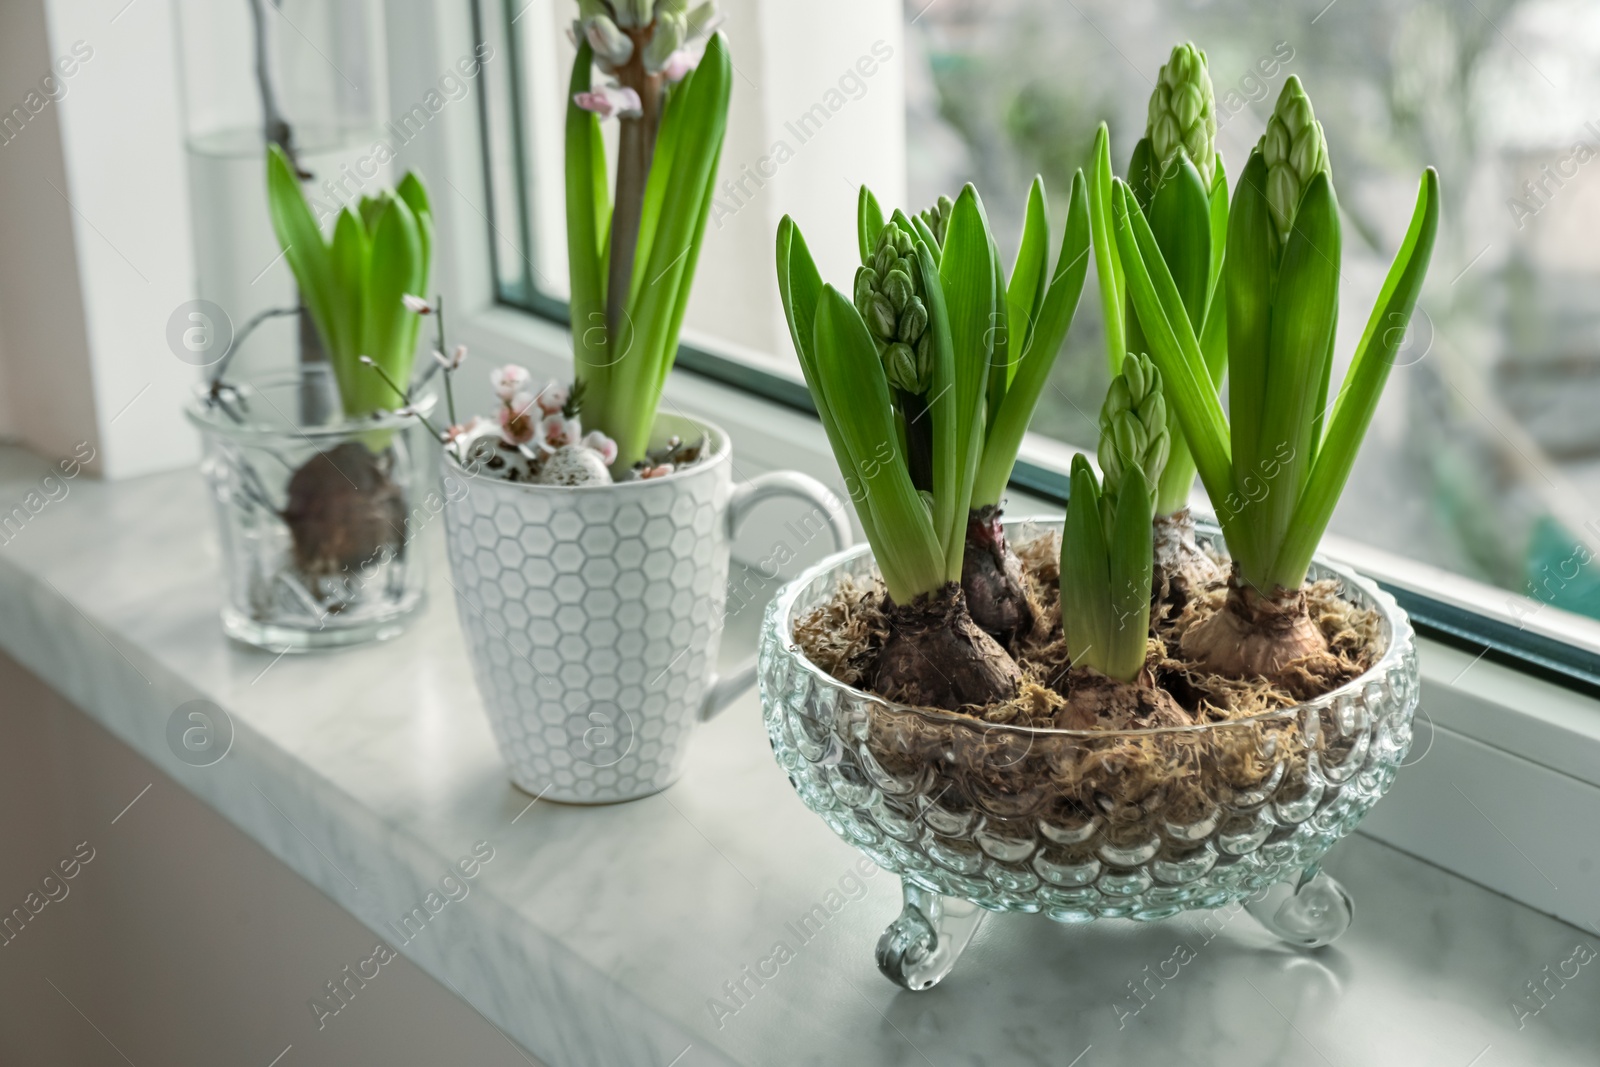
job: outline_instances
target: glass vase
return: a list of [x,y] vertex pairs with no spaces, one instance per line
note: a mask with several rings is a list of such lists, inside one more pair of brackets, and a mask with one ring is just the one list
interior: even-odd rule
[[391,639],[424,603],[424,563],[414,543],[423,525],[438,512],[419,503],[431,483],[431,465],[411,438],[418,419],[387,413],[311,424],[300,417],[305,395],[300,376],[292,375],[214,395],[204,390],[186,412],[202,435],[202,471],[212,492],[220,544],[224,600],[221,614],[224,630],[235,639],[276,652],[309,650]]

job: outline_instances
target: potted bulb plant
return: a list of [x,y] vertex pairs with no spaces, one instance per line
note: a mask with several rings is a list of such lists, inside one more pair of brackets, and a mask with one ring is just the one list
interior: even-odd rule
[[1341,227],[1324,134],[1298,78],[1291,75],[1233,193],[1223,269],[1231,419],[1224,413],[1178,287],[1137,200],[1122,182],[1112,187],[1115,232],[1129,290],[1152,357],[1169,382],[1170,399],[1216,512],[1232,562],[1225,609],[1194,625],[1183,636],[1183,654],[1208,669],[1242,678],[1262,677],[1296,691],[1315,692],[1335,669],[1326,641],[1308,613],[1304,586],[1308,568],[1350,473],[1425,278],[1438,223],[1438,176],[1430,167],[1423,174],[1414,216],[1341,386],[1328,403],[1339,298]]
[[[961,403],[981,406],[981,419],[951,439],[973,469],[962,474],[961,491],[971,490],[963,516],[959,582],[970,619],[1005,646],[1031,633],[1038,612],[1022,580],[1019,561],[1005,540],[1001,503],[1026,430],[1075,313],[1087,267],[1088,219],[1084,182],[1075,180],[1055,272],[1051,270],[1051,245],[1043,180],[1036,177],[1029,191],[1017,256],[1009,275],[1002,271],[981,203],[974,190],[955,201],[941,196],[934,208],[912,217],[896,211],[887,225],[876,197],[864,186],[859,193],[857,224],[862,263],[853,282],[853,303],[872,338],[887,381],[897,447],[902,448],[912,488],[937,496],[935,455],[948,467],[952,461],[937,451],[950,443],[936,438],[937,419],[928,410],[956,380],[936,379],[939,323],[930,318],[934,300],[920,265],[920,248],[926,248],[936,274],[982,270],[994,275],[956,314],[964,332],[962,357],[979,361],[963,372]],[[954,257],[943,255],[959,206],[964,203]],[[791,240],[804,253],[804,242],[796,230]]]
[[[300,374],[237,387],[224,381],[222,363],[188,413],[203,435],[206,471],[214,491],[228,586],[223,618],[228,634],[276,651],[325,647],[393,636],[423,601],[423,561],[411,548],[411,496],[419,487],[415,457],[408,445],[408,399],[389,383],[410,381],[419,325],[417,293],[426,291],[433,239],[431,211],[425,187],[417,175],[339,212],[330,237],[325,237],[306,202],[297,168],[279,144],[268,146],[266,174],[270,217],[326,362],[307,366]],[[364,362],[383,367],[387,378],[373,375]]]
[[1066,655],[1077,674],[1068,684],[1071,700],[1064,721],[1084,728],[1131,714],[1153,721],[1169,720],[1174,698],[1155,684],[1147,662],[1155,550],[1152,521],[1157,499],[1151,487],[1158,486],[1172,449],[1159,373],[1146,357],[1129,355],[1110,388],[1101,411],[1098,459],[1103,475],[1098,478],[1083,454],[1073,457],[1070,496],[1061,548],[1059,572],[1059,609]]
[[[1221,257],[1208,224],[1158,235],[1132,187],[1105,174],[1105,144],[1097,146],[1108,211],[1096,213],[1121,275],[1108,306],[1131,313],[1143,351],[1123,354],[1101,411],[1097,474],[1086,455],[1074,458],[1066,520],[1005,523],[1038,624],[1003,649],[974,638],[960,611],[946,530],[966,473],[935,446],[931,500],[915,491],[871,328],[841,294],[822,284],[792,222],[780,225],[778,271],[795,345],[871,545],[821,562],[778,593],[763,623],[759,671],[773,753],[806,804],[903,883],[904,909],[878,942],[879,969],[899,985],[923,990],[948,973],[986,911],[1040,912],[1069,924],[1103,918],[1163,919],[1184,910],[1241,903],[1277,935],[1297,946],[1325,945],[1349,926],[1353,904],[1318,862],[1387,790],[1408,748],[1418,692],[1414,637],[1396,602],[1367,579],[1314,556],[1427,271],[1438,218],[1438,176],[1426,170],[1414,215],[1342,387],[1326,414],[1339,263],[1338,224],[1324,140],[1298,81],[1291,80],[1233,192]],[[913,242],[929,329],[935,442],[981,433],[987,410],[970,397],[987,342],[965,317],[992,299],[975,198],[968,190],[952,206],[940,261],[922,230]],[[1159,491],[1174,452],[1180,427],[1222,526],[1199,525],[1195,548],[1217,566],[1211,578],[1192,571],[1181,608],[1173,610],[1160,589]],[[1224,416],[1202,341],[1208,319],[1195,311],[1224,292],[1231,412]],[[1174,156],[1187,217],[1211,221],[1216,201],[1182,146]],[[929,652],[919,667],[899,666],[908,642]],[[1152,216],[1169,210],[1159,178],[1149,200]]]
[[[734,487],[730,441],[714,424],[657,410],[678,340],[709,212],[727,117],[732,68],[713,4],[674,0],[582,0],[572,34],[577,46],[566,111],[566,196],[574,379],[538,387],[521,366],[494,371],[498,416],[443,430],[445,474],[464,483],[445,505],[452,581],[481,696],[515,785],[540,797],[578,803],[611,803],[657,793],[682,774],[691,729],[755,683],[754,661],[720,677],[714,671],[723,619],[732,535],[752,504],[779,494],[799,497],[811,506],[800,527],[843,548],[852,538],[842,505],[821,483],[794,472],[771,472]],[[612,189],[601,122],[618,123]]]
[[[909,703],[952,707],[1014,697],[1021,679],[1016,664],[984,622],[1011,641],[1032,631],[1036,617],[998,523],[999,504],[1028,420],[1076,308],[1087,268],[1087,203],[1081,179],[1075,182],[1061,253],[1051,271],[1042,182],[1034,182],[1017,266],[1006,280],[980,199],[971,185],[935,211],[934,225],[897,211],[886,224],[874,197],[863,189],[857,221],[862,258],[850,299],[822,281],[798,227],[786,216],[778,230],[778,281],[795,349],[869,541],[883,569],[887,631],[874,682],[880,691]],[[985,609],[981,623],[970,610],[974,602]]]

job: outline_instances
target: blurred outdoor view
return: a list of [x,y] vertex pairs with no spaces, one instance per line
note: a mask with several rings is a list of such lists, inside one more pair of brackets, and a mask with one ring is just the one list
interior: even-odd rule
[[[1335,381],[1342,377],[1413,207],[1420,170],[1431,163],[1441,174],[1445,212],[1428,285],[1332,531],[1600,619],[1600,569],[1586,565],[1600,550],[1600,147],[1600,5],[1576,0],[1324,0],[1275,4],[1239,0],[906,0],[909,194],[912,205],[925,204],[971,180],[980,187],[1007,260],[1014,252],[1024,193],[1034,172],[1044,175],[1055,219],[1062,219],[1073,171],[1086,163],[1097,121],[1110,123],[1114,166],[1120,173],[1143,130],[1152,82],[1174,43],[1190,39],[1206,50],[1216,91],[1220,147],[1231,179],[1239,173],[1288,75],[1299,76],[1326,131],[1345,226],[1342,303]],[[1032,428],[1073,443],[1093,444],[1097,409],[1107,383],[1092,269],[1076,322]]]

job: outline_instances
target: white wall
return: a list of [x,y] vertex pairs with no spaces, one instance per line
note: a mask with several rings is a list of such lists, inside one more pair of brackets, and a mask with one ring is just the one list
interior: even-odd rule
[[[73,90],[61,103],[62,150],[72,205],[72,232],[79,272],[92,378],[92,392],[104,472],[107,477],[125,477],[193,462],[197,455],[195,436],[180,414],[196,375],[193,368],[177,359],[166,344],[167,322],[175,307],[192,297],[194,286],[187,188],[180,126],[172,9],[168,0],[94,0],[47,0],[50,49],[57,56],[82,40],[95,50],[74,80]],[[36,358],[38,353],[12,351],[23,358]]]
[[[6,325],[0,381],[6,388],[11,432],[43,455],[68,455],[85,440],[98,452],[92,468],[109,477],[123,477],[185,464],[196,458],[195,439],[179,413],[196,375],[166,347],[166,319],[194,290],[169,0],[25,0],[10,0],[0,8],[0,108],[33,112],[0,153],[0,320]],[[53,100],[39,88],[47,74],[56,78]]]
[[8,117],[15,107],[29,117],[6,125],[0,151],[0,311],[4,332],[0,388],[4,388],[8,431],[48,456],[70,456],[81,441],[99,442],[94,401],[89,385],[89,348],[84,326],[72,208],[62,196],[68,189],[62,150],[61,109],[82,91],[82,73],[64,81],[68,95],[59,102],[47,102],[38,85],[56,57],[47,38],[45,4],[40,0],[12,0],[0,5],[0,108]]

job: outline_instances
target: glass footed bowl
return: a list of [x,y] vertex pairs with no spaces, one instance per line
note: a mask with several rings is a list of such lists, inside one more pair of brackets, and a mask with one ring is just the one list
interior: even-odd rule
[[[759,644],[759,681],[766,726],[775,756],[803,801],[841,837],[902,880],[904,909],[878,944],[878,964],[887,977],[908,989],[926,989],[946,975],[986,912],[1040,913],[1065,924],[1112,918],[1159,920],[1186,910],[1241,904],[1282,939],[1306,948],[1329,943],[1349,926],[1351,899],[1317,864],[1387,791],[1409,748],[1419,689],[1413,630],[1395,600],[1366,578],[1318,558],[1307,579],[1337,579],[1347,600],[1379,612],[1383,651],[1375,665],[1356,680],[1304,704],[1222,724],[1118,731],[1047,729],[985,723],[970,716],[898,704],[839,682],[807,659],[794,639],[795,623],[829,598],[843,575],[870,581],[878,572],[867,545],[829,557],[781,589],[765,613]],[[1016,545],[1061,529],[1061,521],[1007,521],[1008,536]],[[1200,524],[1201,544],[1221,541],[1217,527]]]

